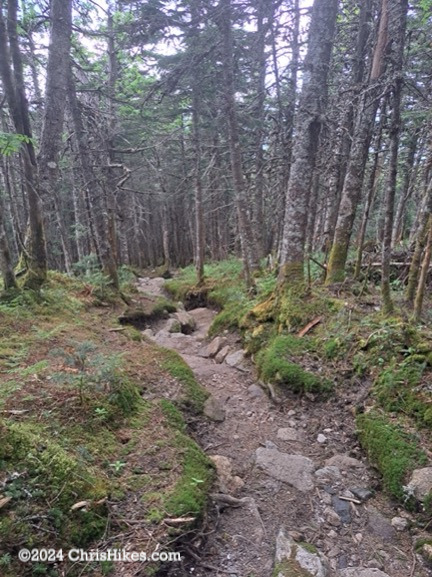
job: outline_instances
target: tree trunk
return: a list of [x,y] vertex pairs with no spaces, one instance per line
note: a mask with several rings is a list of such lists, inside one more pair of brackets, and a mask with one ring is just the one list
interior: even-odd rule
[[374,50],[369,85],[360,98],[349,160],[344,182],[339,210],[332,247],[330,254],[327,272],[326,284],[343,281],[345,273],[345,268],[350,240],[361,193],[374,122],[379,103],[380,85],[379,80],[384,70],[385,64],[385,54],[388,38],[388,0],[381,0],[381,12],[377,43]]
[[25,136],[29,139],[22,148],[22,154],[24,173],[24,182],[29,210],[29,243],[27,252],[28,258],[27,265],[28,269],[25,285],[29,288],[38,289],[46,281],[47,267],[47,259],[44,229],[37,176],[37,165],[32,136],[28,105],[26,97],[23,67],[17,32],[17,0],[8,0],[8,12],[7,31],[1,7],[0,8],[0,76],[8,105],[16,132]]
[[252,271],[259,269],[259,262],[258,253],[255,246],[253,232],[251,227],[243,168],[242,153],[239,132],[235,94],[234,71],[234,49],[232,29],[231,0],[220,0],[221,13],[218,22],[222,35],[224,63],[223,69],[224,83],[224,93],[226,108],[231,165],[235,195],[235,202],[246,283],[250,288],[253,284]]
[[392,110],[390,132],[390,143],[388,177],[386,185],[385,198],[385,216],[382,255],[382,280],[381,284],[383,307],[384,314],[392,314],[394,307],[391,297],[390,280],[390,268],[395,199],[398,161],[399,139],[401,119],[401,101],[403,82],[403,60],[408,4],[408,0],[389,0],[392,21],[391,30],[393,39],[391,60],[393,71],[393,83],[391,99]]
[[310,25],[308,50],[304,66],[303,82],[299,105],[299,109],[295,124],[295,140],[293,150],[293,158],[286,196],[286,204],[279,276],[279,284],[284,289],[297,284],[302,284],[304,280],[305,240],[308,218],[307,211],[318,143],[327,96],[327,79],[332,50],[338,6],[338,0],[315,0]]

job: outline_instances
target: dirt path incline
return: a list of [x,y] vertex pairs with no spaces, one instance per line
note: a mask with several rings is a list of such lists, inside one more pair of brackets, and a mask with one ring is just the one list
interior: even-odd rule
[[[425,577],[432,574],[414,554],[412,518],[377,490],[379,480],[358,446],[354,431],[353,407],[364,392],[353,385],[347,397],[336,394],[325,403],[313,402],[293,396],[281,404],[274,404],[255,379],[252,365],[243,356],[240,342],[230,335],[209,341],[205,338],[215,312],[204,308],[182,311],[145,333],[159,344],[178,351],[211,395],[206,407],[209,424],[201,433],[200,442],[217,467],[219,480],[212,496],[213,522],[205,543],[201,540],[191,545],[191,553],[198,561],[183,574],[199,576],[271,577]],[[161,279],[140,279],[140,291],[161,295],[163,283]],[[178,568],[173,574],[180,577]]]

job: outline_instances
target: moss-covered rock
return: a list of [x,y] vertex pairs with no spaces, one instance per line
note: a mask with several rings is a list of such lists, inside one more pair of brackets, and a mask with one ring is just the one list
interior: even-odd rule
[[390,420],[385,414],[375,411],[357,415],[358,436],[361,444],[367,453],[370,460],[379,470],[383,479],[383,485],[387,492],[405,504],[409,498],[404,488],[409,474],[415,469],[422,465],[427,463],[427,456],[420,448],[418,439],[408,433],[399,425]]

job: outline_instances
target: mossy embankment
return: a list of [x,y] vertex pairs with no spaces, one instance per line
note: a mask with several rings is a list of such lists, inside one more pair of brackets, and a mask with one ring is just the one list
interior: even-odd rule
[[[69,575],[109,575],[113,568],[112,562],[77,563],[40,563],[26,565],[18,562],[17,553],[21,547],[33,548],[40,547],[68,550],[75,547],[103,549],[107,544],[121,548],[127,532],[129,544],[134,545],[134,528],[138,528],[135,550],[152,552],[157,544],[172,543],[203,516],[214,468],[187,431],[187,419],[199,416],[206,395],[179,356],[146,342],[133,327],[119,325],[118,318],[124,313],[125,303],[112,295],[105,300],[92,285],[57,274],[50,274],[48,282],[39,293],[27,292],[10,295],[0,302],[0,573],[6,577],[33,575],[60,576],[67,569]],[[157,567],[148,563],[144,574],[153,575]],[[133,293],[128,298],[139,306],[141,296]],[[171,518],[177,519],[176,529],[168,523]]]
[[413,506],[404,488],[413,469],[427,465],[431,448],[430,433],[432,426],[432,332],[428,325],[416,325],[408,319],[402,292],[394,292],[397,313],[390,317],[381,314],[379,291],[372,286],[367,292],[361,285],[323,287],[319,280],[303,293],[281,294],[276,290],[276,279],[273,273],[266,271],[256,277],[256,293],[252,296],[245,290],[239,261],[224,262],[206,267],[206,280],[202,288],[194,286],[193,268],[182,271],[177,278],[166,284],[176,298],[187,298],[189,292],[203,291],[209,304],[220,310],[213,323],[210,333],[215,334],[228,330],[236,330],[241,334],[245,348],[255,362],[259,376],[263,381],[276,385],[282,393],[307,395],[313,400],[327,399],[329,394],[349,396],[353,385],[361,388],[360,405],[355,408],[359,440],[373,465],[381,472],[383,488],[402,503]]

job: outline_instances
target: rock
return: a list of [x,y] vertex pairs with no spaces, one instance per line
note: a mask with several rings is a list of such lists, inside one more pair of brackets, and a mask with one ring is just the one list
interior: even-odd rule
[[218,455],[214,455],[209,457],[215,465],[217,473],[219,488],[222,493],[232,494],[244,486],[243,480],[239,477],[232,474],[232,463],[230,459],[224,456]]
[[323,444],[327,442],[327,437],[323,434],[319,434],[317,437],[317,442],[321,444]]
[[397,531],[401,532],[407,529],[408,525],[409,524],[407,519],[406,518],[398,517],[396,516],[391,519],[391,524],[396,530]]
[[248,387],[248,393],[251,397],[256,398],[262,398],[266,396],[266,395],[262,388],[259,385],[253,384]]
[[219,351],[224,347],[227,341],[226,337],[217,336],[210,342],[206,349],[206,354],[207,352],[208,357],[212,358],[216,356]]
[[335,466],[343,470],[351,469],[356,468],[363,468],[366,466],[362,462],[356,459],[343,454],[337,454],[330,458],[325,461],[325,466]]
[[315,471],[315,476],[319,478],[320,481],[324,481],[334,479],[340,479],[341,475],[340,471],[337,467],[333,466],[328,466],[319,469]]
[[340,519],[343,524],[347,524],[351,522],[351,507],[350,502],[341,499],[336,495],[332,497],[332,505],[336,513]]
[[256,464],[270,476],[291,485],[300,491],[305,492],[312,490],[314,486],[312,474],[315,468],[313,461],[306,457],[299,455],[295,455],[283,453],[275,449],[260,448],[256,449]]
[[354,497],[358,499],[363,502],[371,498],[374,494],[375,493],[371,490],[366,488],[351,488],[350,490]]
[[413,492],[414,495],[418,500],[423,502],[432,490],[432,467],[427,467],[425,468],[417,469],[413,471],[412,476],[409,482],[407,487],[408,491]]
[[292,428],[282,428],[277,430],[277,438],[284,441],[301,441],[302,439],[302,435],[296,429]]
[[245,351],[243,350],[238,350],[226,356],[225,361],[226,364],[231,367],[236,368],[240,370],[245,370],[243,366],[243,363],[245,359]]
[[205,401],[203,412],[205,416],[212,420],[216,422],[222,422],[225,420],[226,414],[225,410],[220,402],[215,397],[211,396]]
[[341,525],[341,520],[339,516],[334,510],[329,507],[325,507],[327,508],[324,511],[324,516],[327,522],[331,525],[335,527],[337,527]]
[[216,363],[220,364],[224,362],[225,359],[230,352],[231,348],[227,345],[226,345],[216,354],[215,359]]
[[191,334],[196,328],[196,321],[192,315],[185,311],[179,311],[173,314],[175,319],[177,319],[181,326],[181,331],[185,334]]
[[148,328],[143,331],[142,332],[143,335],[149,338],[154,338],[154,333],[152,329]]
[[353,567],[340,570],[337,577],[389,577],[389,575],[376,568],[369,568]]
[[162,329],[156,333],[155,338],[157,340],[165,339],[170,337],[170,333],[166,330],[164,329]]
[[179,321],[175,318],[170,318],[167,322],[165,326],[165,330],[166,330],[170,333],[181,333],[182,327]]
[[432,561],[432,546],[430,543],[427,543],[423,544],[420,550],[420,553],[425,560],[429,563],[431,563]]
[[368,518],[368,528],[370,533],[381,538],[386,541],[392,541],[395,537],[396,533],[394,528],[386,517],[377,509],[372,506],[367,506]]
[[281,529],[278,534],[276,541],[276,557],[275,566],[278,570],[274,573],[279,577],[289,577],[292,575],[301,575],[305,577],[325,577],[329,574],[327,569],[328,563],[324,556],[312,546],[302,545],[296,542],[288,536],[286,536],[285,532]]

